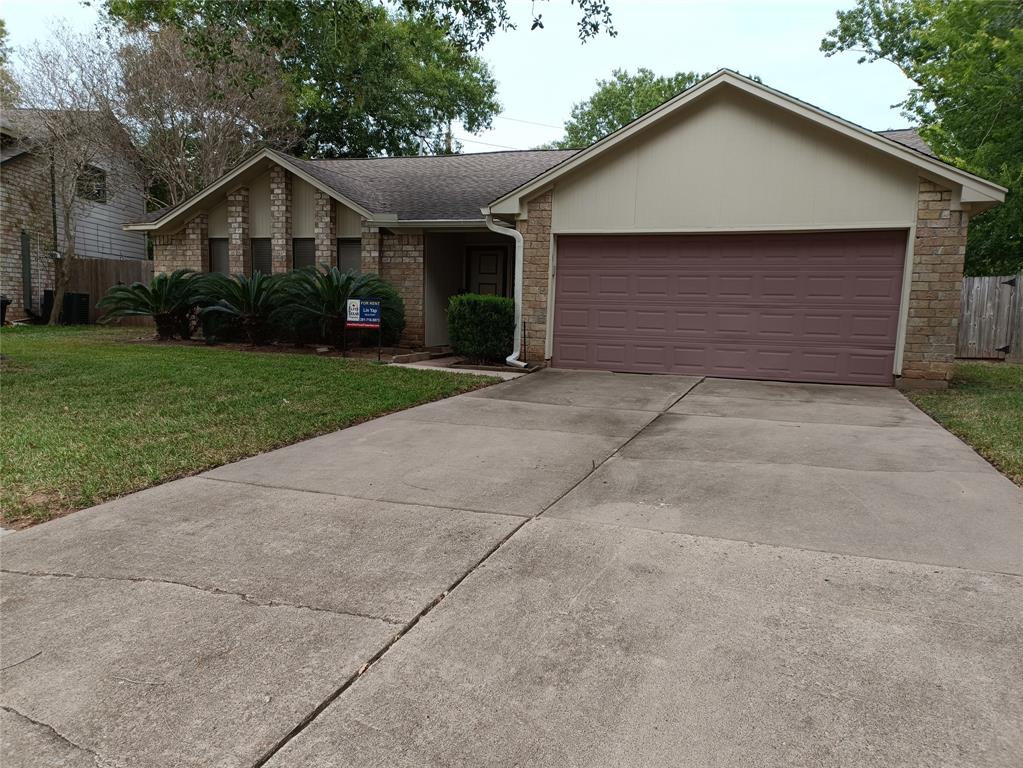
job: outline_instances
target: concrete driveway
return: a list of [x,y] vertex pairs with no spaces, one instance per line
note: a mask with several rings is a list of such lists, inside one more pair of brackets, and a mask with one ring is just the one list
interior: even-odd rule
[[1023,744],[1023,493],[893,390],[546,371],[470,394],[430,404],[146,491],[2,539],[2,763],[14,766],[381,766],[1017,766]]

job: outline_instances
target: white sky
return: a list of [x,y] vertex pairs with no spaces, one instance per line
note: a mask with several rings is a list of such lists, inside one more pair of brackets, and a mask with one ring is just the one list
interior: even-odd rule
[[[482,52],[498,82],[498,97],[504,109],[490,130],[475,136],[456,130],[467,152],[509,148],[526,149],[557,138],[573,104],[593,93],[595,80],[608,77],[612,69],[646,67],[661,75],[690,70],[710,72],[722,67],[760,76],[764,83],[873,130],[906,126],[906,121],[890,106],[903,99],[912,85],[894,66],[884,62],[859,66],[853,53],[826,58],[819,50],[820,39],[835,25],[835,9],[852,6],[852,0],[611,0],[618,37],[602,36],[583,45],[576,38],[577,9],[566,0],[536,1],[536,11],[543,14],[544,30],[529,31],[532,0],[509,0],[510,11],[519,30],[497,35]],[[98,12],[73,0],[0,0],[0,17],[5,18],[14,48],[45,36],[52,21],[62,18],[82,30],[92,27]]]

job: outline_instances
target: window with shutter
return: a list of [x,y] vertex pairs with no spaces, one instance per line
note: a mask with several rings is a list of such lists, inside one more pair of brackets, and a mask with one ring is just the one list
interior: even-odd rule
[[361,240],[357,238],[345,238],[337,240],[337,261],[339,270],[343,272],[352,272],[356,274],[361,274]]
[[253,273],[259,272],[265,275],[270,275],[273,271],[271,242],[271,238],[252,238],[250,242],[251,246],[252,262],[252,269]]
[[299,269],[315,265],[315,242],[313,238],[294,238],[293,243],[294,268]]
[[210,272],[224,274],[226,275],[230,273],[230,267],[228,249],[228,238],[211,238],[209,242],[210,266]]

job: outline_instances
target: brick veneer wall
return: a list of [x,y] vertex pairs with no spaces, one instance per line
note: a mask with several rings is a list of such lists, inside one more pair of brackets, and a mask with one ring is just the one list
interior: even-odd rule
[[952,192],[921,178],[919,186],[916,228],[913,252],[913,263],[905,341],[901,386],[945,387],[951,377],[956,345],[960,312],[961,288],[968,227],[968,215],[966,211],[952,210]]
[[30,155],[22,155],[3,164],[3,182],[0,186],[0,292],[12,301],[7,311],[8,320],[24,319],[27,315],[24,304],[24,290],[22,272],[21,235],[23,230],[30,234],[32,308],[37,314],[41,308],[43,292],[54,287],[54,264],[50,255],[54,240],[52,225],[42,211],[33,211],[29,195],[22,191],[27,188],[40,190],[40,195],[30,195],[49,203],[49,178],[47,166]]
[[527,219],[519,221],[517,226],[523,237],[522,314],[523,321],[521,359],[533,363],[542,363],[545,359],[551,239],[551,222],[552,192],[547,192],[529,201],[527,211]]
[[[425,341],[424,306],[424,248],[425,236],[421,233],[384,233],[380,239],[379,261],[380,265],[379,276],[393,286],[404,301],[406,324],[401,343],[412,347],[422,347]],[[366,255],[364,244],[363,259],[365,265]]]
[[380,243],[381,237],[378,227],[368,225],[363,219],[361,229],[361,271],[366,274],[380,274]]
[[287,272],[293,267],[292,219],[292,185],[291,174],[281,166],[274,164],[270,171],[270,200],[272,267],[274,273]]
[[337,225],[336,208],[333,198],[318,189],[315,192],[314,240],[315,256],[315,262],[319,264],[337,266],[337,246],[336,237]]
[[229,193],[227,199],[228,244],[229,268],[231,274],[251,274],[251,251],[249,235],[249,187],[242,186]]
[[184,228],[175,233],[154,236],[154,273],[169,272],[179,269],[191,269],[196,271],[207,272],[210,266],[208,235],[208,217],[206,213],[200,213],[188,221]]

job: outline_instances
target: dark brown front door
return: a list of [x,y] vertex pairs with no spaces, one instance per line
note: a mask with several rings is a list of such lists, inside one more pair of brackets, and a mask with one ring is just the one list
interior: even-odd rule
[[553,365],[561,367],[796,381],[892,385],[906,238],[905,231],[693,236],[567,236],[558,237],[553,346]]
[[504,296],[507,267],[507,250],[503,247],[492,247],[476,246],[468,249],[469,292],[480,294]]

